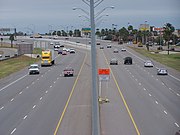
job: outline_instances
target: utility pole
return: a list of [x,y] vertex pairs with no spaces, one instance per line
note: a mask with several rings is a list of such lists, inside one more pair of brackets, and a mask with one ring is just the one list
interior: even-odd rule
[[98,99],[97,82],[97,72],[96,55],[96,48],[95,31],[95,25],[94,8],[94,0],[90,0],[90,12],[91,28],[91,55],[92,71],[92,107],[93,105],[92,110],[92,135],[100,135],[100,131],[99,114],[99,108]]

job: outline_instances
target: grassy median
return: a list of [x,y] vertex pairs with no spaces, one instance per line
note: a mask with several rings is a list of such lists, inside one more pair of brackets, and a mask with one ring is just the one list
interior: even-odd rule
[[[21,55],[23,56],[19,56],[14,58],[7,59],[9,60],[0,61],[0,79],[5,77],[15,72],[19,71],[23,69],[31,64],[38,62],[41,59],[39,58],[32,58],[27,56]],[[39,48],[35,48],[33,52],[35,54],[39,54],[41,53],[41,49]]]
[[172,54],[166,55],[168,54],[151,53],[153,52],[148,51],[143,48],[129,47],[132,49],[141,54],[154,60],[167,66],[175,69],[179,71],[180,71],[180,53]]

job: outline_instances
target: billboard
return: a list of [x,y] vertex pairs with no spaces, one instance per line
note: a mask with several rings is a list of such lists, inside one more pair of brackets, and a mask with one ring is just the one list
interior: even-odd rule
[[142,31],[150,31],[150,27],[149,24],[140,24],[139,30]]
[[91,32],[91,28],[82,28],[82,32],[89,33]]

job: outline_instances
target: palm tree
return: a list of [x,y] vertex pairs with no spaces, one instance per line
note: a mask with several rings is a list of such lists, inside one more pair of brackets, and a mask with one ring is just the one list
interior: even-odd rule
[[164,27],[162,28],[164,28],[164,32],[163,36],[168,45],[168,56],[169,54],[169,42],[172,37],[172,33],[173,33],[175,29],[173,25],[172,27],[172,24],[168,23],[166,23]]
[[9,38],[9,39],[11,42],[11,48],[13,48],[13,42],[15,38],[14,39],[14,34],[11,34]]

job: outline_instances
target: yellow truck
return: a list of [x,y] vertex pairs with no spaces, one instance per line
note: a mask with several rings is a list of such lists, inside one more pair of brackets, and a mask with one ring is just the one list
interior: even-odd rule
[[54,50],[50,49],[42,51],[41,60],[41,66],[50,66],[54,64],[55,62]]

